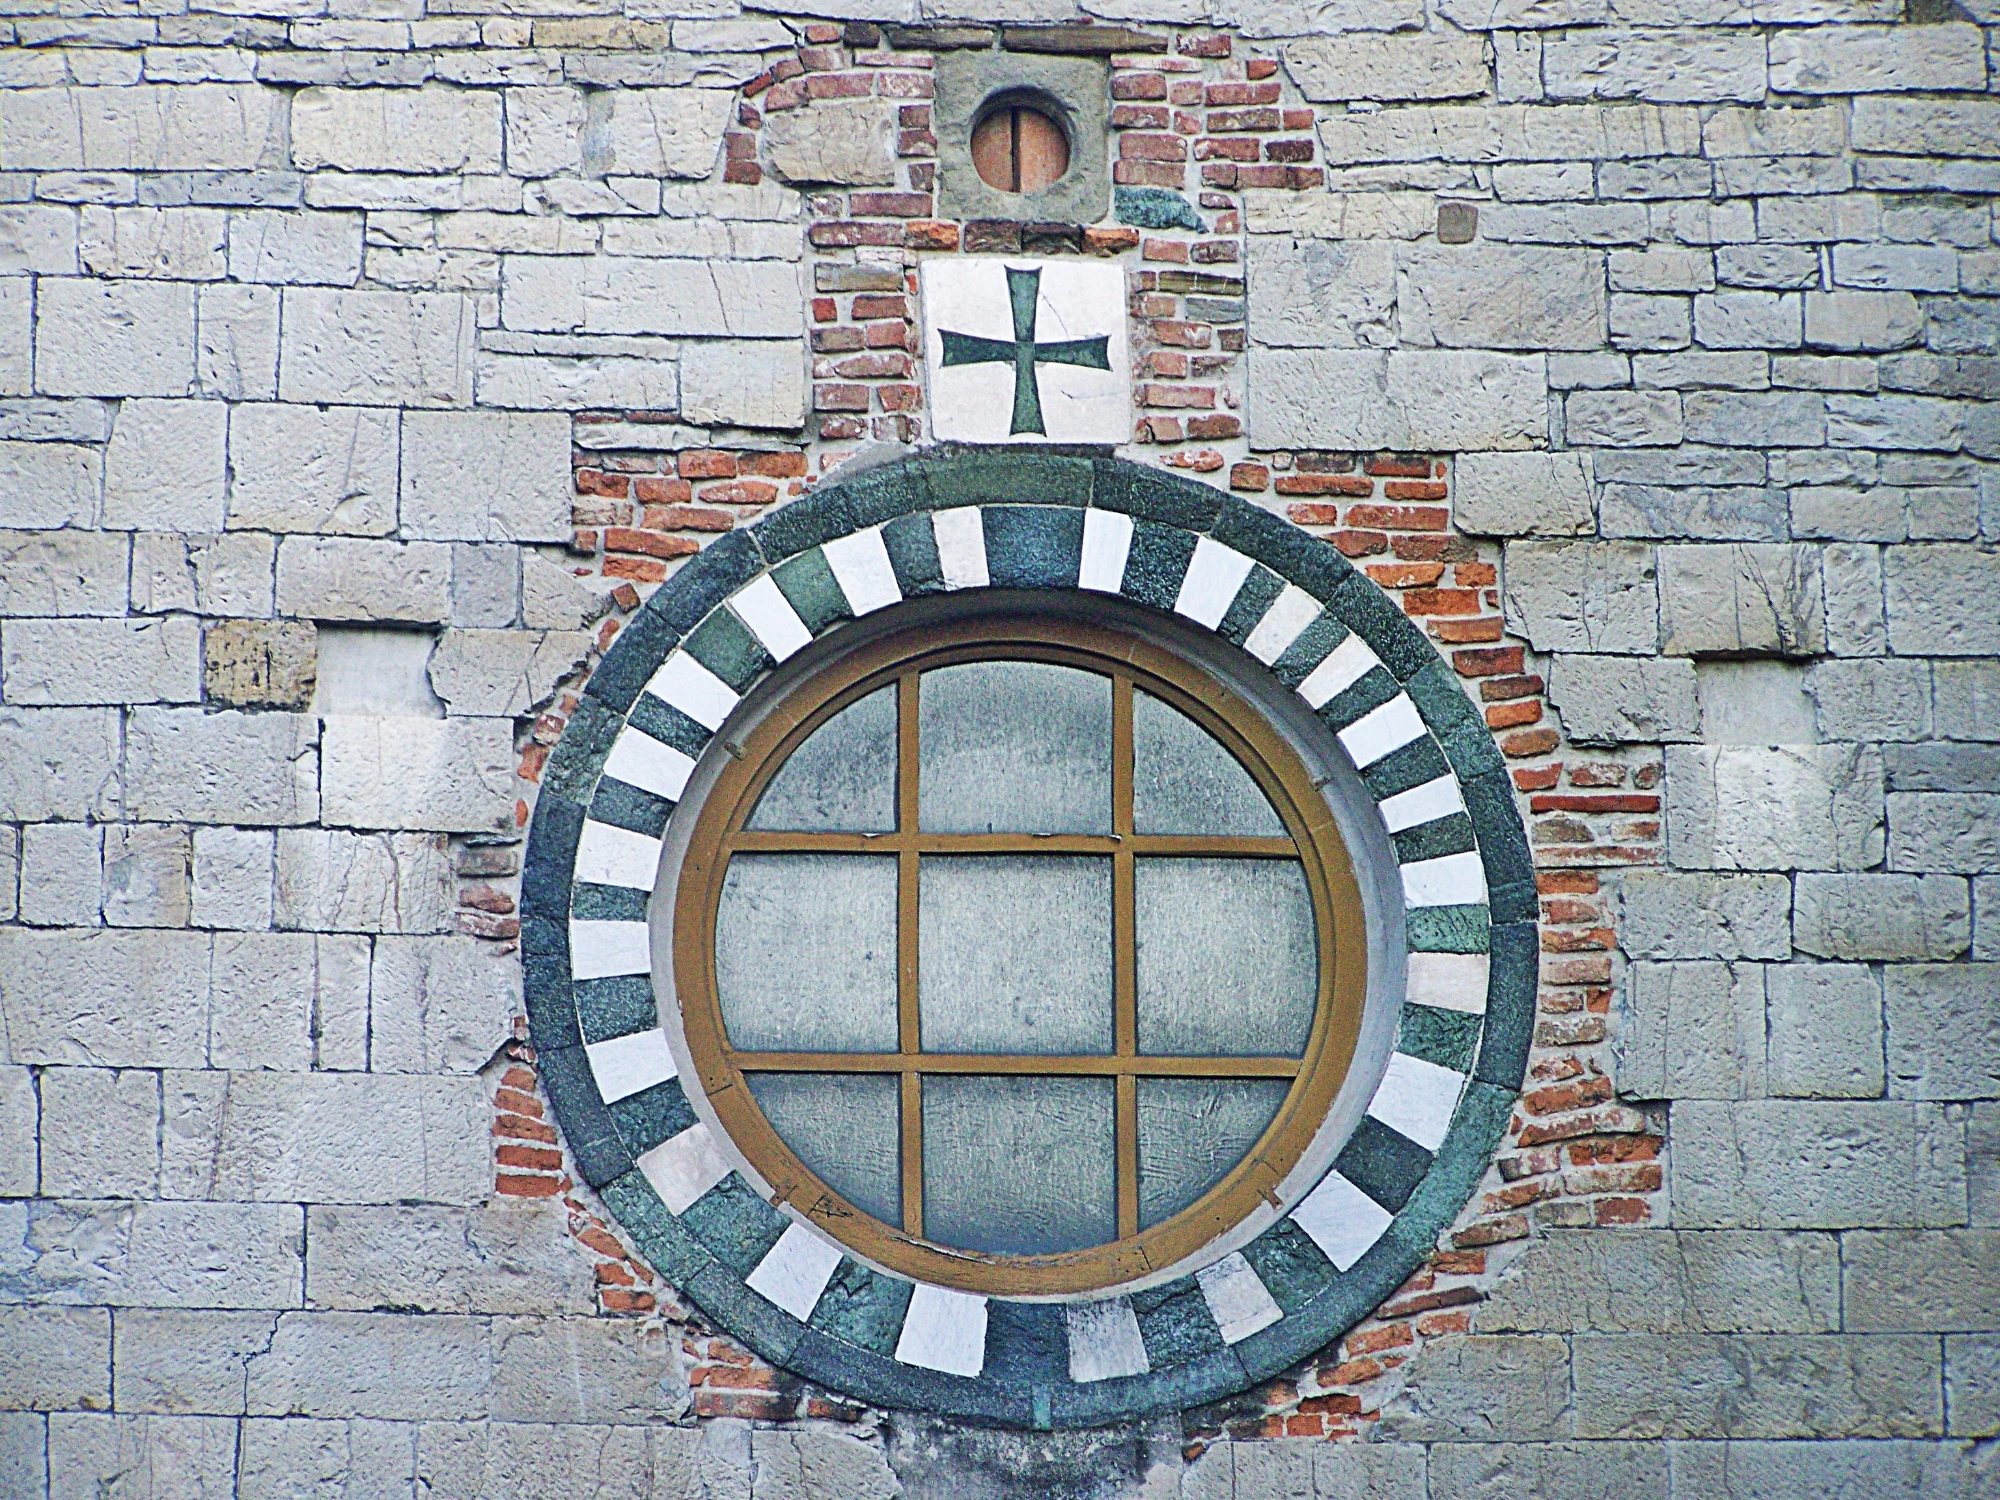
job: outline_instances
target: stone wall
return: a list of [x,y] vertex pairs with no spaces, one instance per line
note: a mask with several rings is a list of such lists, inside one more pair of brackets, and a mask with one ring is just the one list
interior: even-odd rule
[[[781,18],[718,0],[220,0],[209,3],[14,5],[0,52],[0,1493],[9,1497],[954,1496],[1986,1495],[2000,1492],[2000,142],[1988,0],[1353,0],[1229,7],[1189,0],[998,0],[986,8],[849,0]],[[622,1241],[549,1125],[520,1016],[517,847],[544,760],[600,651],[677,562],[871,446],[925,436],[910,270],[919,251],[1116,256],[1131,273],[1136,457],[1203,476],[1284,511],[1367,568],[1454,661],[1509,758],[1541,866],[1544,982],[1530,1081],[1488,1181],[1425,1271],[1311,1367],[1227,1406],[1103,1433],[1013,1437],[862,1409],[768,1369],[707,1327]],[[992,47],[1106,59],[1109,178],[1127,193],[1103,224],[1000,224],[940,212],[934,59]]]

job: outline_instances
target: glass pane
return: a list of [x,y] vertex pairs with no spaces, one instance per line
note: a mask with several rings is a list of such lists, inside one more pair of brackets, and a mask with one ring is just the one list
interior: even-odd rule
[[1137,1082],[1140,1226],[1147,1229],[1191,1205],[1239,1163],[1274,1117],[1291,1087],[1290,1080],[1141,1079]]
[[1260,788],[1240,763],[1205,729],[1175,709],[1143,692],[1134,692],[1134,830],[1141,834],[1190,834],[1228,836],[1285,836],[1286,828]]
[[893,683],[849,705],[818,728],[792,752],[767,787],[746,827],[759,830],[876,832],[894,831],[897,727],[896,689]]
[[893,1226],[901,1228],[899,1076],[891,1074],[837,1075],[747,1074],[745,1078],[755,1101],[780,1137],[816,1175],[858,1207]]
[[1316,938],[1309,891],[1301,864],[1287,860],[1144,858],[1135,862],[1138,1047],[1145,1054],[1216,1056],[1265,1055],[1302,1056],[1313,1022],[1317,996]]
[[921,828],[934,832],[1108,833],[1111,829],[1111,681],[1104,676],[1047,663],[991,660],[938,669],[922,675],[919,695]]
[[1113,1049],[1113,980],[1111,930],[1111,861],[1101,856],[925,856],[919,868],[919,985],[922,1046],[929,1051],[972,1053],[1107,1054]]
[[889,855],[739,854],[731,858],[719,906],[716,937],[716,977],[721,1010],[730,1041],[742,1050],[895,1052],[897,1045],[897,860]]
[[958,1248],[999,1254],[1049,1254],[1107,1243],[1116,1237],[1114,1086],[1112,1079],[927,1075],[923,1080],[925,1237]]

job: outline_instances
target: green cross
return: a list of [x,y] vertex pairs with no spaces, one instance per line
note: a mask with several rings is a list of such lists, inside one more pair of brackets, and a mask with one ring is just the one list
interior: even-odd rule
[[1109,371],[1108,336],[1044,343],[1036,342],[1035,330],[1041,270],[1006,269],[1015,336],[1012,342],[941,330],[944,367],[986,363],[1013,364],[1016,373],[1010,435],[1028,432],[1046,435],[1039,393],[1036,366],[1041,363],[1067,364]]

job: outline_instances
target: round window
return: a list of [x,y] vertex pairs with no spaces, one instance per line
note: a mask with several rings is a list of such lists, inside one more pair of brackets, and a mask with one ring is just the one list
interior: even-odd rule
[[1055,184],[1068,171],[1070,151],[1067,134],[1051,114],[1028,103],[1004,103],[990,110],[974,129],[971,141],[973,163],[980,178],[990,187],[1016,194],[1037,192]]
[[1185,1259],[1250,1217],[1312,1145],[1355,1052],[1367,979],[1360,899],[1322,794],[1283,736],[1201,666],[1117,628],[1075,621],[987,616],[895,632],[802,679],[741,737],[705,798],[673,887],[673,981],[689,1056],[717,1120],[770,1188],[862,1259],[920,1281],[1015,1296],[1074,1294],[1134,1282]]

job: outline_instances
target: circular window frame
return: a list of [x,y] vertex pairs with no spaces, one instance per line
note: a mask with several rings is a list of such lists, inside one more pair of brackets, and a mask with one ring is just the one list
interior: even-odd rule
[[[1057,191],[1077,166],[1076,114],[1061,99],[1044,90],[1023,84],[993,90],[971,115],[967,131],[968,151],[972,150],[981,129],[995,116],[1004,111],[1028,111],[1046,120],[1061,136],[1064,152],[1063,169],[1046,183],[1010,188],[994,182],[979,172],[979,179],[988,189],[1022,200]],[[974,152],[974,171],[978,172],[976,152]]]
[[[886,1270],[918,1281],[991,1296],[1034,1298],[1104,1295],[1182,1262],[1228,1236],[1266,1204],[1284,1208],[1279,1191],[1318,1138],[1356,1054],[1368,990],[1370,954],[1362,901],[1346,846],[1315,780],[1286,740],[1255,707],[1207,670],[1165,646],[1106,625],[1048,617],[979,615],[898,630],[810,674],[739,740],[701,802],[683,860],[661,878],[673,884],[673,989],[695,1074],[727,1137],[770,1188],[773,1202],[790,1205],[853,1253]],[[741,1065],[724,1029],[714,965],[716,919],[729,860],[738,843],[777,846],[786,835],[743,835],[760,795],[794,749],[840,709],[890,683],[942,666],[993,659],[1049,661],[1131,681],[1188,716],[1217,739],[1250,774],[1281,817],[1311,893],[1318,972],[1313,1027],[1280,1111],[1241,1160],[1198,1200],[1152,1227],[1123,1232],[1136,1211],[1137,1185],[1120,1153],[1120,1235],[1099,1247],[1040,1256],[992,1255],[940,1244],[875,1218],[828,1186],[786,1144],[753,1102]],[[1114,834],[1066,841],[1039,835],[986,837],[987,852],[1056,852],[1074,842],[1128,863],[1143,854],[1145,836]],[[909,851],[912,865],[925,834],[852,835],[850,852]],[[984,1076],[976,1066],[868,1067],[871,1073],[960,1072]],[[899,972],[913,966],[915,933],[900,934]],[[1107,1071],[1120,1080],[1120,1111],[1130,1108],[1123,1083],[1146,1069]],[[1220,1058],[1212,1076],[1249,1077]],[[1109,1061],[1135,1057],[1130,1033]],[[914,1007],[914,976],[903,974],[899,986]],[[1116,980],[1122,996],[1132,995],[1132,975]],[[905,1195],[912,1193],[912,1164],[904,1162]]]

